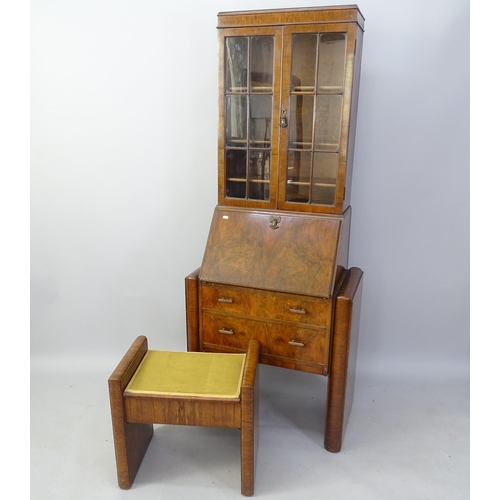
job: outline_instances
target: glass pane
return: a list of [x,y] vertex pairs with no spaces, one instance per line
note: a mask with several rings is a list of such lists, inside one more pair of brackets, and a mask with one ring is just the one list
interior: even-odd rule
[[338,167],[338,154],[334,153],[314,153],[313,164],[313,176],[312,203],[333,205],[335,200],[335,189]]
[[315,87],[316,67],[317,34],[301,34],[293,36],[292,47],[291,87],[292,91],[297,92],[314,91]]
[[226,150],[226,191],[225,195],[228,197],[241,198],[246,198],[246,160],[247,154],[245,150]]
[[246,183],[242,182],[227,180],[226,183],[226,197],[237,198],[246,198]]
[[246,160],[247,154],[245,150],[226,150],[226,175],[227,179],[241,179],[246,180]]
[[303,202],[307,203],[309,200],[310,185],[311,165],[311,153],[309,152],[289,151],[288,155],[287,192],[287,201],[294,202]]
[[225,41],[225,107],[224,111],[225,121],[225,197],[259,200],[269,200],[270,167],[271,155],[271,125],[273,105],[274,36],[254,36],[252,37],[227,37]]
[[226,145],[233,147],[245,147],[247,143],[247,96],[233,96],[226,96],[226,107],[225,111],[226,123]]
[[315,134],[314,148],[319,150],[338,151],[340,138],[342,99],[342,95],[317,95],[316,111]]
[[320,35],[319,47],[318,78],[318,92],[342,92],[344,83],[345,53],[345,34],[341,33],[324,33]]
[[253,146],[265,148],[270,148],[271,144],[271,128],[272,106],[272,95],[250,95],[250,137],[251,145]]
[[247,72],[248,50],[248,38],[244,37],[227,37],[226,42],[226,92],[246,92],[247,88]]
[[265,200],[269,200],[269,184],[270,162],[271,158],[270,151],[250,150],[249,165],[249,199]]
[[251,56],[250,60],[251,76],[251,92],[271,92],[273,84],[273,73],[274,41],[272,36],[265,36],[263,37],[253,37],[250,39],[251,47]]
[[312,139],[314,108],[314,96],[310,95],[290,95],[289,130],[289,148],[310,149],[312,146]]

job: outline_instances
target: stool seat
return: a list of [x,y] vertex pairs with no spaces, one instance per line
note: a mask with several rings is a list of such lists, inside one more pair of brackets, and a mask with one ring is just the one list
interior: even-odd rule
[[153,424],[165,424],[237,428],[241,429],[241,493],[249,497],[254,491],[255,459],[255,429],[257,422],[259,342],[250,340],[246,354],[159,351],[149,350],[146,336],[139,336],[131,346],[108,380],[118,480],[119,487],[126,489],[131,487],[154,432]]
[[239,398],[246,354],[231,354],[196,352],[180,352],[148,350],[125,390],[123,394],[154,394],[159,395],[220,398],[234,399]]

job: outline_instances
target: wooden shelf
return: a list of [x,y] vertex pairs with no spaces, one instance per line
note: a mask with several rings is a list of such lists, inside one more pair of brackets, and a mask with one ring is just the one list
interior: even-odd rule
[[316,147],[313,149],[311,142],[293,142],[288,149],[289,151],[304,152],[318,152],[339,153],[339,144],[335,143],[316,143]]
[[[262,184],[269,184],[271,180],[259,179],[249,179],[248,183],[249,182],[251,183]],[[247,182],[247,178],[240,178],[230,177],[225,180],[232,182],[237,182],[242,183]]]
[[310,182],[300,181],[294,181],[288,180],[287,183],[288,185],[303,186],[310,186]]
[[[318,182],[314,182],[312,183],[313,187],[314,187],[335,188],[336,184],[334,183]],[[288,185],[301,186],[310,186],[312,182],[302,181],[296,181],[288,180],[287,183]]]

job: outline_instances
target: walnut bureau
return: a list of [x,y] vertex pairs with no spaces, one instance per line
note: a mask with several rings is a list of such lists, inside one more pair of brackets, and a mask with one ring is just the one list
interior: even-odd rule
[[349,241],[351,218],[350,196],[364,19],[356,5],[349,6],[219,13],[218,19],[219,79],[218,198],[200,268],[188,275],[185,280],[188,351],[241,352],[252,338],[260,341],[260,363],[327,376],[325,449],[339,452],[352,403],[363,277],[361,269],[348,267]]

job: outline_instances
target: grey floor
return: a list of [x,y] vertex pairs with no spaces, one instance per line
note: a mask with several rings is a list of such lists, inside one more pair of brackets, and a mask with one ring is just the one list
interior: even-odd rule
[[[323,430],[326,378],[261,365],[260,429],[256,476],[255,497],[279,499],[303,499],[460,500],[469,498],[469,381],[420,380],[416,378],[389,377],[382,379],[358,376],[353,407],[342,450],[335,455],[323,449]],[[31,500],[150,499],[240,499],[239,434],[237,430],[167,426],[156,426],[155,435],[131,490],[120,490],[117,485],[107,386],[107,379],[117,362],[85,368],[77,365],[54,367],[35,361],[31,371]]]

